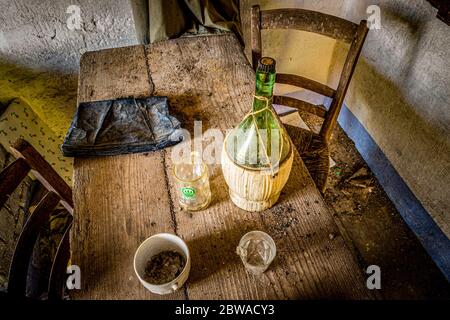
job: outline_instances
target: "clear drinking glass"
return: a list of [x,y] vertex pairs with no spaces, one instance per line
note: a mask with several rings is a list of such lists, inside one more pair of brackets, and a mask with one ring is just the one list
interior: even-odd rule
[[265,272],[276,256],[276,245],[272,238],[267,234],[261,231],[251,231],[242,237],[236,250],[237,254],[241,257],[242,262],[247,270],[255,275],[259,275]]
[[180,204],[183,209],[191,211],[196,211],[204,209],[208,206],[211,200],[211,194],[208,171],[206,164],[202,160],[201,156],[196,152],[192,152],[189,159],[185,159],[179,163],[175,164],[174,169],[174,175],[176,180],[177,186],[176,185]]

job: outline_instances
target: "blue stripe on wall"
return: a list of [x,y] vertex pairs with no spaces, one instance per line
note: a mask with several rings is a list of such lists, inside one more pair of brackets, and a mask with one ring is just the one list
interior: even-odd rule
[[346,106],[343,106],[338,121],[343,129],[354,142],[357,149],[373,172],[389,197],[403,218],[410,228],[417,236],[428,253],[443,273],[450,283],[450,240],[441,230],[421,204],[372,138],[359,121]]

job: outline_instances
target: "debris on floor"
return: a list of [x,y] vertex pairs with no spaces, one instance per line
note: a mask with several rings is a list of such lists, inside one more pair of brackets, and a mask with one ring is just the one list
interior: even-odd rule
[[[412,232],[408,227],[359,153],[354,144],[338,125],[330,144],[330,156],[336,163],[335,167],[331,168],[327,188],[324,195],[325,201],[335,212],[333,216],[348,245],[356,251],[362,270],[371,265],[379,265],[382,275],[382,289],[379,293],[386,299],[450,299],[450,285]],[[322,123],[322,119],[306,113],[300,113],[301,117],[312,130],[318,132]]]

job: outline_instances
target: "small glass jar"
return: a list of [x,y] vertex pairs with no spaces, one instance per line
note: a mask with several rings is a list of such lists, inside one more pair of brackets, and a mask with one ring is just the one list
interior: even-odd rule
[[209,177],[207,165],[203,162],[201,157],[198,152],[192,152],[189,158],[182,161],[174,165],[174,174],[176,181],[176,187],[180,205],[183,209],[191,211],[198,211],[206,208],[210,204],[211,198],[211,193],[209,181]]

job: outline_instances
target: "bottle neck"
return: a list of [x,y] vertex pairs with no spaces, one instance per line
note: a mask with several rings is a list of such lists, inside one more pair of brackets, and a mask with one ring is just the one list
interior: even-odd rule
[[[273,91],[275,80],[275,73],[267,73],[256,71],[256,86],[255,95],[264,97],[269,99],[269,104],[271,104],[271,100],[273,95]],[[257,111],[262,109],[266,107],[266,102],[263,100],[254,98],[253,111]]]

